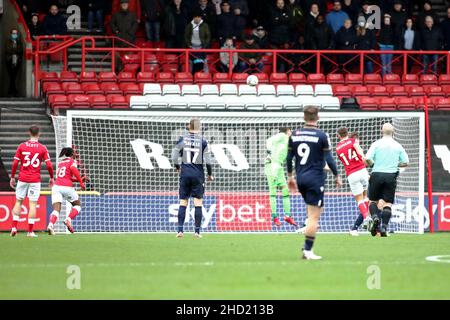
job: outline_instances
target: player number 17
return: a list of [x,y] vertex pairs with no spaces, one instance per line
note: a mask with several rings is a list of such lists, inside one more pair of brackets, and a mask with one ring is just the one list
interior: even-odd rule
[[[184,148],[184,151],[186,151],[186,163],[196,163],[200,152],[199,153],[199,149],[195,148]],[[192,160],[191,159],[191,153],[193,153]]]

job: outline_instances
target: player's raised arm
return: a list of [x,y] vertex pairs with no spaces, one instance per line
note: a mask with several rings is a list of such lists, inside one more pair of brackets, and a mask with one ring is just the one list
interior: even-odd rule
[[174,165],[177,171],[179,172],[182,159],[183,142],[183,138],[181,137],[180,137],[177,143],[173,148],[171,158]]

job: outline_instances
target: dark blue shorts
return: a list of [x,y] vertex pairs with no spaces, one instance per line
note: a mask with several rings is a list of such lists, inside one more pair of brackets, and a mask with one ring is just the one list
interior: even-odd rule
[[184,200],[189,198],[192,197],[200,199],[202,199],[204,194],[204,178],[200,177],[185,177],[181,176],[180,178],[179,193],[179,198]]
[[324,203],[324,191],[325,181],[324,176],[298,176],[297,179],[298,189],[302,196],[306,204],[321,207],[323,207]]

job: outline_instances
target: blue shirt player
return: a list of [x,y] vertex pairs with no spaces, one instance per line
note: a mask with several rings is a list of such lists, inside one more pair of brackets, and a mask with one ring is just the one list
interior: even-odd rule
[[200,120],[194,117],[189,124],[189,132],[181,137],[178,141],[172,152],[172,159],[176,168],[179,173],[179,196],[180,202],[178,214],[178,227],[177,238],[183,237],[183,230],[188,202],[190,197],[194,197],[195,215],[195,230],[194,237],[201,238],[200,232],[202,217],[202,208],[204,192],[205,175],[204,172],[204,164],[206,164],[208,177],[208,181],[213,181],[212,170],[212,164],[210,150],[207,142],[200,133]]
[[290,186],[295,185],[292,163],[295,159],[295,166],[297,186],[298,190],[301,194],[307,206],[307,215],[308,221],[305,231],[305,241],[302,258],[310,260],[318,260],[322,258],[314,254],[312,250],[318,226],[318,221],[323,211],[324,199],[324,188],[326,176],[324,169],[326,163],[335,177],[338,188],[342,185],[342,181],[339,176],[336,163],[331,153],[331,148],[328,135],[318,128],[317,123],[319,119],[318,108],[314,106],[306,106],[304,109],[304,119],[305,123],[304,127],[293,131],[289,141],[289,149],[287,165]]

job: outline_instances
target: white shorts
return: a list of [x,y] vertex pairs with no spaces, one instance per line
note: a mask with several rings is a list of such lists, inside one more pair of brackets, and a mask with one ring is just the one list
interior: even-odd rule
[[364,168],[349,175],[347,178],[350,185],[350,188],[354,196],[361,194],[368,189],[369,179],[369,175],[367,169]]
[[57,203],[62,203],[64,199],[65,200],[66,200],[72,203],[72,202],[76,201],[80,198],[79,197],[77,193],[74,188],[75,187],[62,186],[54,185],[52,188],[52,204]]
[[19,200],[24,200],[27,196],[29,200],[30,201],[37,202],[39,198],[40,194],[41,184],[40,182],[36,183],[28,183],[20,181],[19,180],[16,186],[16,199]]

